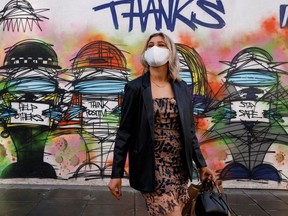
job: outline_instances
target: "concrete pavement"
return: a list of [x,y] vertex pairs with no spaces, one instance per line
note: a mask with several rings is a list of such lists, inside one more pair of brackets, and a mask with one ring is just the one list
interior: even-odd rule
[[[140,193],[128,187],[124,187],[122,199],[119,201],[112,197],[106,186],[91,186],[61,185],[28,185],[0,184],[0,216],[148,216],[143,198]],[[263,190],[259,189],[255,190],[251,189],[230,189],[224,189],[228,195],[228,200],[232,210],[232,215],[243,216],[288,216],[288,190]]]

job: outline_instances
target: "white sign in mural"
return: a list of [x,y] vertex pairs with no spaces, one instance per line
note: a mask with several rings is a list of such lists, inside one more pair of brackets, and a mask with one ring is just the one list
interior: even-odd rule
[[84,113],[84,117],[89,118],[100,118],[104,117],[104,115],[112,111],[112,109],[116,107],[118,104],[119,103],[114,101],[100,100],[97,100],[93,101],[83,101],[83,106],[87,108],[86,109]]
[[50,121],[49,117],[43,116],[42,112],[49,109],[49,105],[47,104],[40,103],[22,102],[11,102],[11,108],[16,110],[17,111],[17,115],[13,117],[11,117],[11,124],[29,124],[40,125],[49,126]]
[[242,100],[244,101],[235,101],[231,102],[231,107],[236,113],[236,117],[231,119],[231,122],[240,121],[248,121],[265,122],[269,122],[269,119],[266,117],[264,117],[264,112],[269,110],[270,105],[269,104],[268,102],[258,101]]

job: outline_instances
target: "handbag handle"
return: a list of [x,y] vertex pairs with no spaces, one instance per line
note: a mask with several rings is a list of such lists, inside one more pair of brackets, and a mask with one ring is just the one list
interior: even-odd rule
[[[214,187],[216,184],[212,178],[211,177],[210,175],[209,177],[205,178],[203,182],[202,183],[201,191],[213,191]],[[218,188],[217,189],[218,191]]]
[[216,188],[218,193],[222,193],[221,192],[218,186],[215,181],[212,177],[213,176],[208,176],[202,183],[202,189],[205,191],[213,191],[214,189],[215,188]]
[[[223,199],[221,195],[222,193],[219,188],[215,181],[211,177],[210,175],[209,177],[208,177],[202,182],[202,186],[200,190],[203,191],[208,191],[213,192],[214,188],[218,189],[217,190],[218,195],[219,193],[219,200],[220,198],[230,213],[232,212],[231,209],[227,203],[225,199]],[[222,207],[223,207],[223,206],[219,203]],[[211,197],[213,198],[212,195]],[[218,202],[216,199],[215,200]]]

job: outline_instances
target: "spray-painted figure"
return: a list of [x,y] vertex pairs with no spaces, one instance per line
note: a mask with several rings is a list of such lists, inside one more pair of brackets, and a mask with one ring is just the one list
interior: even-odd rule
[[[211,99],[212,92],[207,79],[207,73],[205,65],[201,57],[195,49],[186,45],[182,44],[176,44],[178,54],[180,63],[180,75],[183,80],[187,83],[190,91],[192,101],[194,105],[193,110],[196,126],[197,128],[197,122],[199,117],[204,115],[207,109],[207,105]],[[196,166],[193,167],[197,170]],[[195,175],[198,173],[196,170]]]
[[24,32],[28,30],[32,31],[35,24],[41,31],[40,22],[43,22],[44,19],[49,19],[46,17],[39,14],[43,12],[50,10],[48,9],[34,9],[30,3],[28,1],[24,0],[10,0],[0,12],[0,23],[3,27],[3,31],[7,30],[8,31],[18,31],[23,30]]
[[17,161],[7,166],[1,173],[1,178],[25,177],[56,178],[56,174],[53,167],[49,164],[43,161],[45,145],[47,141],[47,136],[52,129],[61,118],[61,112],[57,106],[61,93],[56,79],[59,68],[57,56],[51,45],[39,40],[31,40],[27,39],[19,42],[6,50],[6,54],[2,68],[1,75],[6,78],[1,81],[1,106],[0,115],[4,129],[1,135],[4,138],[11,137],[16,150],[17,157]]
[[243,50],[236,55],[231,62],[222,62],[230,66],[227,70],[223,71],[222,74],[226,73],[226,81],[217,94],[215,98],[224,98],[209,105],[210,114],[215,124],[206,132],[204,142],[202,143],[219,139],[225,142],[231,152],[232,158],[220,173],[220,178],[224,180],[239,179],[270,180],[281,181],[282,177],[280,172],[272,165],[264,162],[266,154],[271,153],[269,149],[273,143],[288,145],[288,135],[285,129],[281,124],[283,123],[283,117],[287,117],[288,93],[281,84],[279,74],[285,75],[288,73],[277,68],[281,63],[273,62],[272,56],[264,50],[256,47],[251,47]]
[[[84,176],[88,179],[95,178],[102,178],[110,175],[106,168],[111,168],[112,154],[115,136],[119,121],[122,95],[124,87],[128,80],[128,72],[126,59],[121,50],[109,43],[104,41],[95,41],[86,45],[77,53],[76,57],[72,59],[72,74],[74,78],[71,82],[71,96],[67,97],[72,99],[65,114],[66,118],[65,120],[68,126],[70,121],[74,122],[70,127],[77,127],[75,121],[80,123],[80,134],[85,141],[87,154],[86,160],[78,168],[73,177],[79,177]],[[64,121],[60,125],[63,126]]]
[[207,73],[205,65],[201,57],[196,50],[186,45],[182,44],[176,44],[176,46],[178,53],[180,64],[180,75],[183,80],[185,80],[189,87],[191,94],[192,99],[194,106],[194,114],[196,118],[198,114],[202,115],[206,110],[206,108],[208,103],[211,99],[211,95],[212,91],[208,83]]

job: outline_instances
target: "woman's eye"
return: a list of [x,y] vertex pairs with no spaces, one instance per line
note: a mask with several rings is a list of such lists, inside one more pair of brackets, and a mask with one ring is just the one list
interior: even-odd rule
[[150,48],[154,46],[154,44],[149,44],[148,43],[147,48]]

